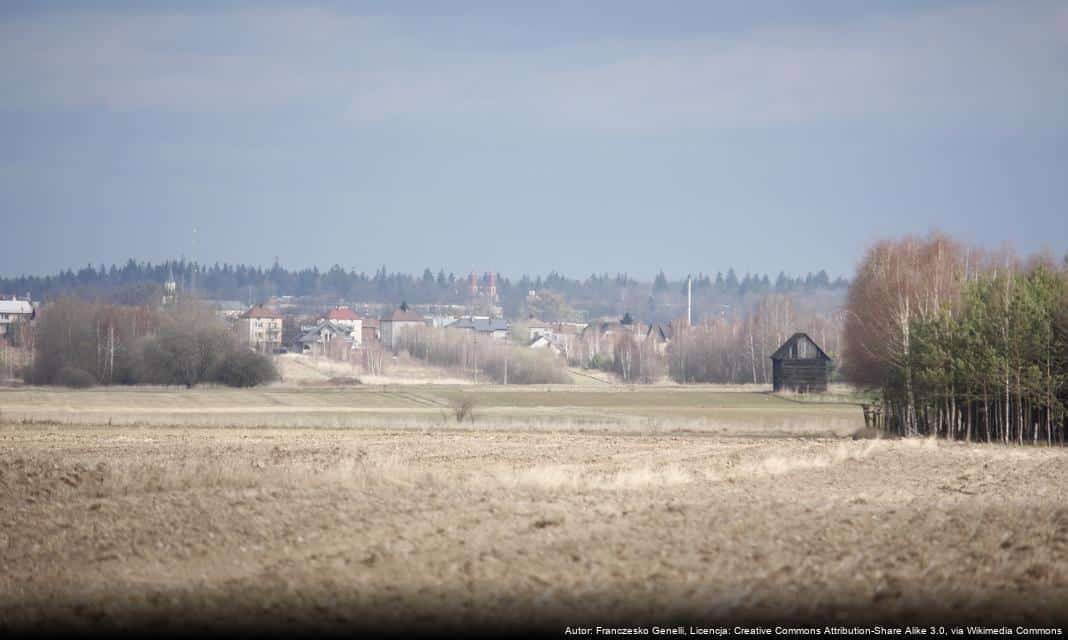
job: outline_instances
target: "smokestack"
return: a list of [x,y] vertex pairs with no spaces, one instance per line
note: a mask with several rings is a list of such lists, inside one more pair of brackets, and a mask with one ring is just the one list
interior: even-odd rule
[[688,275],[687,284],[687,325],[688,327],[692,326],[692,277]]

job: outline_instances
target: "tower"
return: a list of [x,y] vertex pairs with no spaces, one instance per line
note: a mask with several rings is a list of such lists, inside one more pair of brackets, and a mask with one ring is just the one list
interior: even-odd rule
[[469,275],[468,280],[468,289],[470,297],[474,298],[478,296],[479,290],[478,280],[476,275],[473,270]]
[[687,327],[692,326],[692,277],[688,275],[687,282]]
[[164,293],[162,303],[167,304],[175,299],[177,284],[174,278],[172,266],[168,266],[168,277],[163,286]]

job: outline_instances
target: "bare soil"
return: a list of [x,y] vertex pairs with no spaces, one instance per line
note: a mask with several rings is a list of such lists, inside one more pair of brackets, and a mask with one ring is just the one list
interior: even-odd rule
[[769,433],[767,437],[716,432],[562,431],[499,429],[485,423],[473,428],[242,428],[8,423],[0,425],[0,633],[48,629],[261,630],[347,631],[358,628],[439,630],[509,628],[562,631],[565,625],[740,623],[986,622],[992,624],[1062,624],[1068,590],[1068,451],[912,440],[862,440]]

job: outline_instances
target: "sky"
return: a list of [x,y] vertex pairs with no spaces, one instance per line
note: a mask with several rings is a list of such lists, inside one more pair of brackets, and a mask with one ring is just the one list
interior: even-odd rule
[[649,278],[662,268],[670,277],[721,271],[851,274],[871,241],[939,229],[974,244],[1063,255],[1068,248],[1068,2],[1016,0],[1004,2],[806,0],[799,1],[397,2],[342,3],[240,2],[6,2],[0,5],[0,202],[0,275],[42,274],[93,264],[189,257],[205,263],[223,262],[376,271],[493,271],[512,276],[556,271],[575,277],[606,272]]

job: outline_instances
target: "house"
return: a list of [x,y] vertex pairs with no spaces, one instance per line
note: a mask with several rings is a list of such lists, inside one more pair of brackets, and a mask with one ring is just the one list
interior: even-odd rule
[[787,390],[801,393],[826,391],[832,360],[806,333],[797,332],[769,357],[773,360],[773,390],[777,392]]
[[391,349],[396,350],[400,334],[404,329],[412,327],[422,327],[426,325],[423,316],[409,309],[407,305],[403,302],[401,306],[382,318],[380,322],[380,340]]
[[[656,331],[647,324],[636,320],[627,312],[621,319],[602,318],[585,325],[570,323],[560,323],[557,336],[561,345],[566,345],[566,352],[569,358],[584,364],[613,358],[615,349],[622,339],[628,338],[640,346],[648,339],[657,340],[662,334],[665,339],[670,338],[667,327]],[[666,350],[666,343],[656,348]]]
[[674,335],[674,325],[654,324],[656,325],[650,325],[645,335],[645,339],[652,342],[658,354],[665,355],[667,346],[671,341]]
[[8,331],[12,324],[23,322],[28,322],[34,320],[36,316],[36,310],[34,304],[27,300],[18,300],[13,296],[9,299],[0,300],[0,335],[7,335]]
[[326,313],[323,318],[340,326],[356,327],[362,324],[360,316],[350,308],[346,306],[337,306]]
[[332,323],[336,326],[346,328],[350,337],[358,347],[363,341],[363,319],[351,309],[342,305],[331,310],[324,316],[323,320]]
[[239,317],[236,323],[236,329],[239,342],[255,350],[266,353],[270,353],[280,348],[282,344],[283,319],[280,313],[262,306],[256,306],[249,309]]
[[595,344],[605,343],[612,344],[621,336],[629,334],[639,341],[644,338],[649,331],[649,326],[642,323],[634,321],[629,313],[619,320],[607,319],[593,322],[585,326],[579,333],[579,339],[586,343]]
[[491,337],[495,339],[506,339],[508,334],[509,325],[506,320],[498,318],[493,319],[486,317],[473,317],[461,318],[448,326],[449,329],[470,331],[479,335],[483,335]]
[[543,349],[552,352],[554,355],[559,356],[564,354],[564,350],[551,336],[544,334],[540,334],[531,340],[527,345],[528,348],[535,349]]
[[356,345],[352,337],[352,330],[348,327],[339,325],[329,320],[323,319],[316,326],[307,331],[296,340],[296,346],[299,353],[315,355],[326,355],[331,350],[330,348],[336,340],[344,341],[347,348],[353,349]]

